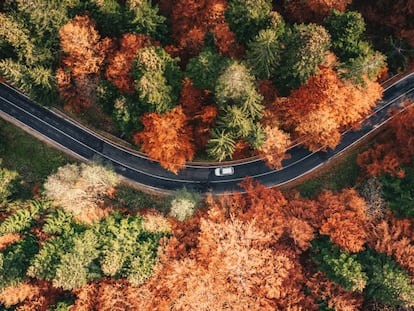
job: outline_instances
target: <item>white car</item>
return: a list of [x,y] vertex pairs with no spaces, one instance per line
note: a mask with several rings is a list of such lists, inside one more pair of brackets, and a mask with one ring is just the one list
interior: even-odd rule
[[233,175],[234,173],[234,168],[230,166],[226,166],[228,167],[220,167],[216,168],[214,172],[215,172],[215,176],[226,176]]

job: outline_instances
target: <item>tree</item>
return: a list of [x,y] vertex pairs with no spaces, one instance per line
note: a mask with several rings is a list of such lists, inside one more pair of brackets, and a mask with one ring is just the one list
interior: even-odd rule
[[414,183],[414,168],[404,169],[404,177],[400,178],[396,176],[392,176],[388,174],[384,174],[379,178],[383,186],[382,189],[382,194],[384,198],[388,203],[388,207],[393,211],[396,217],[409,218],[414,217],[414,207],[413,203],[414,197],[414,193],[413,189]]
[[387,173],[391,175],[395,175],[400,177],[404,177],[404,171],[401,167],[412,163],[412,158],[414,154],[414,129],[412,120],[414,115],[414,108],[407,103],[407,106],[402,113],[397,114],[390,122],[391,133],[389,138],[374,145],[374,147],[358,155],[357,160],[358,165],[363,169],[366,174],[373,176],[377,176],[383,173]]
[[329,235],[331,241],[338,245],[343,250],[353,253],[361,251],[364,249],[364,245],[368,239],[368,220],[366,214],[366,208],[365,201],[359,196],[355,190],[351,189],[346,189],[336,195],[329,191],[324,191],[318,198],[319,203],[324,216],[319,232],[324,235]]
[[290,135],[275,127],[266,126],[264,130],[266,138],[263,144],[259,149],[259,155],[265,158],[266,162],[270,167],[275,168],[282,168],[281,162],[290,157],[286,153],[287,148],[291,145]]
[[88,165],[84,164],[79,165],[73,164],[68,164],[59,168],[56,173],[49,176],[44,184],[44,194],[53,201],[57,205],[62,207],[66,211],[74,213],[76,217],[89,222],[104,216],[105,212],[99,205],[100,199],[108,193],[108,191],[117,185],[119,180],[115,173],[108,168],[95,164]]
[[368,299],[372,299],[375,301],[388,304],[393,306],[414,307],[414,287],[411,283],[411,279],[406,272],[399,267],[390,257],[372,250],[368,250],[358,254],[358,258],[363,264],[368,277],[367,286],[365,290],[365,297]]
[[271,1],[267,0],[251,1],[253,0],[230,0],[227,8],[225,12],[225,16],[230,28],[236,35],[238,42],[242,43],[250,41],[254,36],[258,34],[259,30],[266,28],[268,26],[272,7]]
[[59,30],[59,35],[61,47],[65,54],[61,59],[63,67],[58,68],[56,76],[61,97],[66,100],[67,104],[74,109],[79,109],[83,107],[87,107],[94,103],[94,92],[96,87],[98,75],[104,62],[107,50],[111,47],[111,40],[108,38],[101,40],[100,36],[94,26],[94,22],[87,16],[76,16],[72,21],[68,23]]
[[280,90],[286,93],[290,90],[298,87],[306,82],[309,77],[318,73],[318,67],[322,62],[331,45],[329,34],[324,27],[314,24],[307,25],[301,24],[299,25],[294,25],[292,30],[286,32],[284,41],[285,47],[282,53],[282,59],[279,70],[279,74],[276,76],[275,81]]
[[120,41],[120,47],[112,56],[108,56],[109,62],[105,72],[105,77],[116,86],[120,93],[133,94],[135,90],[134,86],[134,82],[131,75],[132,71],[133,62],[138,51],[143,48],[152,45],[153,43],[151,38],[147,36],[127,33],[123,35]]
[[[5,168],[1,167],[0,168],[0,205],[2,205],[6,203],[8,199],[8,198],[13,192],[13,181],[18,177],[18,173],[15,171],[9,170]],[[0,159],[0,166],[2,163],[2,159]]]
[[214,91],[217,83],[217,80],[220,75],[227,66],[229,62],[229,60],[213,50],[208,48],[206,48],[196,56],[190,59],[186,67],[186,74],[198,89],[205,89],[210,91]]
[[231,157],[235,150],[235,142],[234,138],[232,134],[224,130],[220,130],[214,127],[211,132],[211,137],[207,144],[206,149],[207,153],[210,157],[219,161],[222,161]]
[[136,56],[133,72],[133,76],[135,79],[135,88],[139,96],[140,100],[144,102],[148,107],[148,111],[162,113],[170,111],[176,104],[181,87],[181,72],[177,64],[178,60],[170,57],[163,48],[151,46],[139,50]]
[[352,1],[353,0],[309,0],[305,1],[297,0],[287,0],[284,4],[284,6],[289,15],[293,17],[295,21],[304,23],[313,22],[321,22],[325,17],[329,15],[332,10],[335,10],[343,12]]
[[192,141],[191,131],[188,126],[187,119],[180,105],[175,108],[166,114],[152,113],[145,114],[142,118],[142,122],[144,127],[143,131],[135,135],[134,139],[136,143],[142,143],[141,148],[152,158],[160,162],[161,165],[176,174],[178,170],[184,167],[187,160],[192,160],[194,153],[194,147]]
[[170,215],[180,221],[184,221],[188,217],[192,216],[196,209],[200,205],[201,197],[195,193],[191,192],[184,188],[175,192],[170,199]]
[[364,268],[358,260],[357,255],[352,255],[345,251],[341,251],[337,245],[331,243],[328,237],[322,236],[312,241],[312,259],[317,266],[317,269],[325,273],[326,276],[332,281],[340,285],[346,290],[354,292],[354,291],[361,292],[365,289],[368,279],[367,274],[363,272]]
[[292,129],[296,136],[302,140],[307,147],[314,151],[327,148],[328,147],[333,148],[340,142],[340,128],[352,126],[362,119],[371,109],[376,104],[376,100],[380,99],[382,94],[382,88],[377,82],[366,81],[366,86],[355,86],[349,82],[342,82],[334,71],[329,68],[322,68],[318,76],[313,76],[303,85],[296,90],[292,91],[290,96],[287,101],[281,102],[279,109],[281,110],[286,128]]
[[247,57],[249,64],[253,67],[253,71],[258,78],[263,79],[270,79],[275,77],[277,70],[276,70],[280,62],[281,56],[281,44],[280,40],[279,35],[274,29],[264,29],[257,34],[252,41],[248,42],[247,47]]

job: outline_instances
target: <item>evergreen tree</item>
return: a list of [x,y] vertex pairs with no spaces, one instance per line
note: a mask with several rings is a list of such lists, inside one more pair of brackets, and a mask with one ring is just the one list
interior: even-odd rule
[[38,247],[36,239],[32,235],[28,235],[26,238],[15,243],[6,248],[0,255],[0,290],[4,288],[4,287],[17,285],[25,279],[27,270],[31,259],[36,253],[38,251]]
[[233,137],[232,133],[224,130],[220,130],[216,128],[214,128],[211,133],[211,138],[207,144],[207,154],[212,158],[218,161],[222,161],[231,157],[235,150],[235,141]]
[[414,217],[414,168],[409,168],[405,170],[405,176],[401,178],[387,174],[381,175],[380,181],[383,185],[382,190],[382,194],[384,198],[388,201],[388,207],[395,212],[396,217],[410,218]]
[[355,291],[362,292],[366,286],[368,278],[365,272],[363,272],[363,267],[357,258],[357,255],[352,255],[345,251],[340,250],[339,246],[330,242],[329,237],[323,236],[312,241],[312,260],[317,264],[317,269],[325,273],[330,280],[340,285],[345,289],[349,291]]
[[247,54],[247,58],[250,65],[253,69],[253,71],[258,78],[263,79],[270,79],[276,75],[276,69],[279,64],[281,55],[281,43],[276,30],[272,29],[265,29],[260,31],[254,39],[248,43]]
[[414,285],[411,284],[411,279],[407,272],[397,265],[392,258],[382,253],[378,253],[371,249],[358,254],[358,260],[364,265],[364,270],[368,277],[368,280],[366,288],[364,292],[366,298],[380,303],[384,303],[393,306],[401,306],[409,308],[414,306]]
[[186,69],[186,74],[191,80],[197,88],[202,89],[206,89],[211,91],[215,91],[217,80],[220,75],[227,66],[230,60],[224,57],[220,54],[210,48],[206,48],[199,54],[195,57],[191,58],[188,63]]
[[278,75],[274,78],[279,90],[286,94],[292,89],[295,89],[306,82],[310,76],[317,74],[318,70],[318,66],[324,59],[330,47],[330,36],[324,27],[314,24],[307,25],[302,24],[295,25],[290,29],[285,32],[284,41],[285,47],[283,51],[280,66],[278,70]]
[[173,59],[161,48],[152,46],[139,50],[134,66],[133,73],[136,83],[136,87],[140,100],[144,102],[148,107],[149,111],[164,113],[170,111],[176,104],[181,87],[181,83],[182,75],[178,66],[178,59]]
[[230,0],[227,8],[225,12],[225,16],[226,20],[229,25],[231,30],[236,34],[237,40],[241,43],[249,42],[260,30],[266,28],[269,24],[271,9],[272,11],[272,2],[269,0]]
[[13,181],[17,178],[18,174],[16,171],[9,170],[1,167],[2,159],[0,159],[0,206],[6,203],[8,199],[8,198],[13,192]]
[[46,206],[45,202],[37,201],[31,202],[29,207],[24,207],[17,210],[11,215],[6,218],[0,225],[0,235],[8,233],[17,233],[24,232],[30,229],[34,221],[39,214]]

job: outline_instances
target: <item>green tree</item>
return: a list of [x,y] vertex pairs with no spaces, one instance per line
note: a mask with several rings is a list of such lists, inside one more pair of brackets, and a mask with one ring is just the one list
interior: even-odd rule
[[332,48],[334,52],[339,58],[340,62],[340,72],[343,77],[352,81],[356,84],[363,84],[363,77],[366,76],[371,80],[376,78],[380,70],[386,65],[385,56],[373,49],[369,43],[363,40],[363,35],[366,28],[365,22],[361,14],[355,11],[341,12],[333,10],[331,15],[325,19],[325,25],[331,36],[332,42]]
[[295,25],[290,29],[285,32],[284,41],[285,48],[283,49],[281,61],[275,81],[280,91],[286,94],[292,89],[295,89],[306,82],[310,76],[317,74],[318,70],[318,66],[324,59],[330,47],[330,36],[324,27],[316,24],[309,24],[307,25],[302,24]]
[[211,91],[215,91],[217,80],[220,75],[229,64],[230,60],[226,58],[217,52],[210,48],[205,48],[201,53],[194,57],[190,59],[187,65],[186,70],[186,74],[191,80],[197,88],[202,89],[206,89]]
[[133,75],[136,82],[136,87],[140,100],[149,107],[148,111],[163,113],[170,111],[176,104],[181,88],[182,74],[178,66],[178,59],[171,58],[163,48],[150,46],[142,49],[138,51],[133,70]]
[[272,29],[264,29],[259,32],[257,36],[253,40],[248,43],[247,48],[247,58],[248,62],[253,69],[253,71],[258,78],[263,79],[269,79],[275,76],[277,68],[279,64],[281,56],[281,44],[280,39],[276,30]]
[[331,242],[326,235],[312,241],[312,259],[317,266],[317,269],[325,273],[326,276],[332,281],[340,285],[345,289],[349,291],[353,291],[362,292],[366,286],[368,278],[366,274],[363,270],[364,268],[358,260],[357,255],[352,255],[345,251],[341,251],[339,247]]
[[12,214],[5,219],[0,225],[0,235],[8,233],[17,233],[24,232],[28,231],[34,222],[37,217],[44,208],[46,208],[46,203],[41,201],[32,201],[28,207],[23,207],[17,210]]
[[411,279],[407,272],[397,265],[392,258],[382,253],[378,253],[371,249],[365,251],[358,254],[358,260],[364,265],[364,270],[368,277],[368,281],[364,293],[366,298],[381,303],[394,306],[413,307],[414,305],[414,287],[411,283]]
[[55,275],[53,279],[53,287],[61,287],[65,290],[71,290],[83,286],[90,280],[101,278],[100,269],[96,261],[98,258],[100,253],[98,248],[99,246],[99,240],[95,233],[90,230],[88,230],[73,238],[73,248],[68,252],[62,255],[60,259],[60,263],[57,265]]
[[1,167],[2,159],[0,159],[0,206],[6,203],[8,199],[8,198],[13,192],[13,181],[18,177],[18,173],[15,171],[10,170]]
[[380,177],[380,181],[383,185],[382,190],[382,194],[386,201],[388,201],[388,207],[394,212],[396,217],[410,218],[414,218],[414,168],[405,169],[405,176],[401,178],[387,174],[385,174]]
[[6,248],[3,252],[0,253],[0,290],[4,288],[4,287],[17,285],[25,279],[27,270],[29,266],[31,258],[37,253],[38,249],[37,241],[32,235],[28,235],[26,238],[15,243]]
[[324,24],[331,37],[332,43],[332,49],[342,62],[352,58],[356,58],[360,53],[360,48],[359,44],[362,36],[366,28],[365,22],[362,16],[359,12],[353,11],[341,12],[334,9],[329,16],[325,19]]
[[225,12],[225,17],[231,29],[235,34],[240,43],[244,43],[249,41],[262,29],[267,27],[269,23],[271,10],[272,10],[272,1],[268,0],[229,0],[227,8]]
[[206,149],[208,155],[212,158],[218,161],[222,161],[226,159],[230,159],[235,150],[235,140],[232,133],[224,130],[221,130],[217,128],[213,128],[211,135],[211,139],[208,141]]
[[224,113],[220,115],[217,121],[217,126],[220,128],[227,129],[241,137],[248,137],[252,130],[254,126],[252,119],[250,119],[248,114],[244,111],[242,107],[240,107],[233,105],[229,105],[224,109]]

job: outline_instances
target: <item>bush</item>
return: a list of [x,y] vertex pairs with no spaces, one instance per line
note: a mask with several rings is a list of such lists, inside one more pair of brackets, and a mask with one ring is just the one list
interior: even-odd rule
[[185,188],[184,188],[174,193],[170,200],[170,215],[180,221],[184,221],[188,217],[192,216],[199,204],[201,200],[201,196],[195,193],[190,192]]

